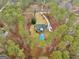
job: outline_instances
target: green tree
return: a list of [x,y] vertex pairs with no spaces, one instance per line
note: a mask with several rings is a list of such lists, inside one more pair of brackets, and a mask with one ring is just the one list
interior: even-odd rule
[[49,6],[52,12],[51,11],[51,15],[55,17],[55,19],[59,21],[61,23],[65,20],[63,19],[69,15],[69,12],[64,8],[60,8],[57,4],[56,2],[51,2],[50,4],[49,2]]
[[23,51],[23,49],[20,49],[18,44],[17,46],[14,41],[10,40],[7,41],[6,49],[7,55],[11,56],[15,56],[18,57],[19,55],[20,58],[24,58],[25,57]]
[[32,25],[36,24],[36,19],[34,18],[32,18],[31,24],[34,24]]
[[68,51],[66,50],[62,52],[62,55],[63,59],[70,59],[70,56]]
[[63,59],[62,56],[62,52],[60,51],[53,51],[53,53],[51,55],[51,59]]
[[68,26],[65,24],[61,25],[55,30],[56,31],[49,33],[51,34],[46,35],[49,36],[47,38],[47,42],[50,43],[51,43],[52,39],[56,38],[60,38],[59,39],[63,37],[61,36],[65,34],[64,33],[68,30]]
[[[28,37],[28,33],[26,29],[25,28],[25,20],[23,16],[20,16],[19,19],[18,23],[19,29],[18,31],[22,38],[23,36],[23,38],[26,37]],[[27,38],[25,38],[25,39],[26,39]]]
[[15,24],[15,23],[21,15],[22,10],[16,6],[11,5],[7,6],[0,14],[1,14],[2,21],[3,20],[9,25],[10,25],[13,24],[11,25]]
[[63,39],[65,41],[67,41],[72,42],[74,39],[74,37],[70,35],[65,35]]

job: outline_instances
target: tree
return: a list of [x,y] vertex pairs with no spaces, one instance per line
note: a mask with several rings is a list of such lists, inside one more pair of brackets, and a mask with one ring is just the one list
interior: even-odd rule
[[10,29],[15,32],[18,33],[18,29],[19,31],[18,26],[18,20],[20,20],[20,17],[24,16],[22,14],[22,9],[15,5],[7,5],[4,10],[0,13],[1,17],[0,17],[2,21],[4,21],[7,25],[7,26],[9,29],[10,31]]
[[12,24],[16,24],[13,22],[17,21],[17,18],[21,16],[21,14],[22,10],[16,6],[10,5],[11,6],[8,6],[3,10],[4,11],[0,13],[1,14],[1,18],[10,25]]
[[63,40],[66,41],[72,42],[74,39],[74,37],[70,35],[64,35],[64,36]]
[[36,19],[34,18],[32,18],[31,23],[31,24],[35,25],[33,24],[36,24]]
[[69,51],[66,50],[62,52],[62,58],[65,59],[70,59]]
[[62,24],[64,20],[65,17],[69,15],[67,10],[64,8],[60,8],[55,2],[51,2],[50,4],[49,2],[49,6],[52,12],[51,11],[51,15],[53,15],[57,21],[59,21],[60,24]]
[[18,31],[21,36],[21,37],[26,39],[27,36],[28,38],[28,34],[27,29],[25,29],[26,24],[25,26],[25,20],[23,16],[20,16],[18,22],[18,28],[19,30]]
[[58,50],[59,51],[53,51],[53,53],[51,55],[51,59],[63,59],[62,56],[62,52]]
[[24,59],[25,55],[24,57],[23,49],[20,49],[18,44],[17,46],[13,40],[8,40],[7,43],[6,48],[7,56],[8,54],[11,58],[12,59],[13,59],[19,56],[20,58]]
[[69,52],[66,50],[62,51],[58,50],[54,51],[53,52],[51,55],[51,59],[70,59]]

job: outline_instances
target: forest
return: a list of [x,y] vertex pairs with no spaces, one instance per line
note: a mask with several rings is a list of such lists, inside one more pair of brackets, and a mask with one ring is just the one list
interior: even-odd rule
[[79,59],[79,0],[0,0],[0,59]]

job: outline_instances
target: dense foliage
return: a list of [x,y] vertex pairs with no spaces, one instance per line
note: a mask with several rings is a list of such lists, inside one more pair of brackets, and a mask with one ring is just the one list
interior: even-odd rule
[[36,19],[34,18],[32,18],[31,24],[34,24],[32,25],[36,24]]
[[[14,25],[17,20],[21,15],[22,10],[16,6],[12,5],[7,6],[0,14],[2,15],[0,16],[2,20],[3,20],[9,24],[10,24],[10,25],[14,23]],[[14,12],[13,13],[13,11],[14,11]]]
[[[27,46],[28,43],[28,45],[31,49],[30,51],[35,48],[37,49],[37,50],[34,51],[34,53],[37,53],[38,50],[37,48],[39,47],[36,47],[39,42],[38,43],[39,35],[34,31],[33,30],[34,34],[30,35],[28,33],[27,29],[24,27],[26,27],[25,23],[25,19],[26,20],[22,14],[25,10],[23,9],[26,9],[30,2],[37,1],[37,3],[43,3],[41,4],[46,3],[44,4],[48,3],[46,4],[50,7],[51,11],[51,16],[54,16],[56,20],[60,23],[57,29],[51,32],[48,32],[46,29],[45,34],[46,34],[45,47],[50,46],[52,44],[52,40],[53,42],[55,38],[59,38],[56,40],[59,40],[59,42],[51,53],[51,55],[50,53],[51,59],[70,59],[70,57],[73,58],[73,55],[76,56],[78,51],[78,47],[79,43],[78,45],[79,37],[79,24],[77,24],[75,20],[76,20],[77,16],[75,16],[75,14],[71,12],[64,8],[64,9],[59,7],[57,3],[50,1],[52,2],[47,3],[48,0],[19,0],[15,1],[11,1],[9,2],[14,2],[14,4],[12,4],[12,3],[8,5],[4,8],[2,12],[0,12],[0,21],[4,21],[5,22],[7,26],[5,30],[6,31],[10,31],[7,29],[11,28],[15,30],[13,31],[16,31],[14,27],[12,26],[17,26],[18,30],[19,29],[17,34],[19,34],[22,38],[20,39],[24,42],[21,43],[20,41],[19,43],[26,45],[22,48],[25,48],[23,49],[19,47],[19,44],[18,44],[14,41],[13,40],[11,37],[6,40],[3,35],[3,32],[0,27],[0,44],[3,46],[5,46],[5,51],[8,56],[16,56],[18,57],[19,55],[20,59],[24,59],[25,56],[27,56],[23,53],[25,52],[24,49],[28,50],[29,50],[28,48],[26,49],[25,46]],[[31,24],[34,24],[32,25],[36,24],[36,20],[37,20],[39,19],[32,18]],[[77,0],[73,3],[75,4]],[[30,53],[26,55],[28,55],[31,53],[29,52],[27,53]],[[67,21],[66,23],[66,19],[68,19]],[[57,44],[56,42],[55,44]]]
[[24,56],[23,49],[20,49],[18,44],[15,44],[15,42],[11,40],[8,40],[7,43],[6,47],[6,51],[9,56],[16,56],[20,58],[24,59]]

